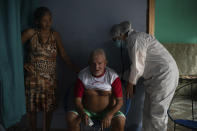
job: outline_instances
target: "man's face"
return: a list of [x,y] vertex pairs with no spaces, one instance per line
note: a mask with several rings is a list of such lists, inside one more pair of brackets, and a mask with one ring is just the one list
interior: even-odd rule
[[105,70],[106,64],[107,63],[105,57],[103,55],[97,54],[99,55],[94,55],[91,62],[90,63],[90,69],[91,73],[95,76],[99,76],[103,74]]

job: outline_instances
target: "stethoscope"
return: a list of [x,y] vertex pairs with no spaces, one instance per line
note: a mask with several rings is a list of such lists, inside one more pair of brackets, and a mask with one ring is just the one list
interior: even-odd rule
[[[124,56],[124,49],[123,45],[124,47],[123,42],[121,42],[120,52],[121,58],[121,81],[123,82],[124,81],[123,78],[125,70]],[[126,104],[125,111],[124,115],[125,113],[125,116],[127,116],[129,112],[131,104],[131,98],[127,99],[126,100]]]

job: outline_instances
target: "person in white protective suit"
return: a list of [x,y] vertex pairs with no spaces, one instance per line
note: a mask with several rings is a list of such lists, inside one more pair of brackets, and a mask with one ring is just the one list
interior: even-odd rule
[[167,129],[168,118],[167,113],[168,108],[174,94],[175,90],[178,85],[179,73],[177,65],[175,61],[171,55],[156,38],[146,33],[142,32],[138,32],[131,28],[131,24],[128,20],[113,26],[111,30],[112,39],[113,39],[119,48],[121,44],[126,45],[128,52],[130,58],[132,63],[130,69],[130,74],[128,80],[128,84],[126,88],[126,94],[128,98],[133,96],[133,86],[135,86],[140,77],[143,77],[143,86],[145,86],[145,96],[143,114],[143,131],[166,131]]

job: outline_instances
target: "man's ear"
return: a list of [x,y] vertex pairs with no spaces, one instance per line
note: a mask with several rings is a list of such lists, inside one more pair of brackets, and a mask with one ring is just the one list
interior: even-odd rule
[[123,40],[125,35],[122,33],[120,35],[120,39]]
[[106,59],[105,62],[106,66],[108,62]]
[[122,40],[124,40],[128,37],[127,34],[122,34],[121,37]]

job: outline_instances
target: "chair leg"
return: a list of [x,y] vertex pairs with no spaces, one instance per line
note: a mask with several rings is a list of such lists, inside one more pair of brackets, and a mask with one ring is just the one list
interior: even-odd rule
[[192,120],[194,120],[194,107],[193,104],[194,106],[193,101],[193,88],[191,83],[191,93],[192,105]]
[[80,123],[80,131],[83,131],[82,123]]
[[174,131],[176,130],[176,123],[174,123]]

